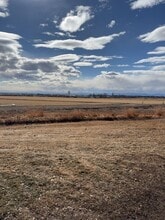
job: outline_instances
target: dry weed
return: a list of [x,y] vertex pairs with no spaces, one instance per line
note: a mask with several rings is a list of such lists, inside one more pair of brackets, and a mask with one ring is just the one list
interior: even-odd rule
[[126,117],[126,118],[131,119],[133,119],[138,118],[139,114],[139,113],[136,109],[132,108],[129,108],[129,110],[128,108],[124,114]]
[[44,117],[44,111],[39,109],[40,110],[34,110],[28,111],[25,113],[25,117],[30,118],[30,119],[33,118]]
[[165,110],[162,108],[158,108],[155,110],[155,114],[154,115],[158,117],[161,117],[165,115]]

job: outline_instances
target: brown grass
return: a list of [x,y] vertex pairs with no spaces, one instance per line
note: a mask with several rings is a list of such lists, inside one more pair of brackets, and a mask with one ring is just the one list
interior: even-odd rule
[[17,106],[42,106],[49,105],[54,106],[61,105],[59,106],[82,105],[93,105],[98,104],[96,105],[111,104],[138,104],[143,105],[156,104],[164,104],[165,102],[165,98],[112,98],[82,98],[62,97],[44,97],[26,96],[0,96],[0,106],[3,105],[10,105],[14,104]]
[[136,109],[132,108],[128,108],[130,109],[127,109],[125,114],[126,116],[126,118],[130,119],[134,119],[138,118],[139,114],[139,113]]
[[92,109],[84,110],[79,109],[75,110],[64,111],[48,112],[41,109],[29,110],[26,111],[21,113],[17,113],[10,115],[5,115],[0,116],[0,125],[7,125],[22,124],[43,123],[48,123],[69,122],[89,121],[106,120],[110,121],[117,120],[133,120],[131,119],[137,120],[161,118],[165,118],[165,109],[163,108],[158,108],[146,110],[142,110],[144,109],[138,110],[134,108],[124,108],[119,111],[97,110]]
[[[123,220],[127,219],[152,220],[163,220],[165,215],[164,199],[165,197],[164,184],[165,168],[165,157],[164,148],[165,138],[164,134],[165,126],[165,119],[160,119],[152,120],[141,120],[113,121],[109,122],[105,121],[57,124],[37,125],[24,125],[4,127],[0,126],[0,218],[2,220],[26,220],[33,219],[38,220],[45,219],[52,220],[56,219],[61,220],[79,219],[100,220]],[[73,113],[79,117],[80,111]]]
[[157,108],[155,111],[155,115],[159,117],[164,117],[165,115],[165,110],[162,108]]
[[44,111],[39,109],[40,110],[36,110],[30,111],[25,112],[25,117],[27,117],[29,119],[37,118],[41,118],[44,117]]

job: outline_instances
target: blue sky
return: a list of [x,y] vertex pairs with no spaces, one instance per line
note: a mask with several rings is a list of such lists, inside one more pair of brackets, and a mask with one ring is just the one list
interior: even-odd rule
[[0,92],[31,92],[54,93],[65,93],[70,90],[73,93],[103,93],[134,94],[165,95],[165,22],[165,0],[73,0],[0,0]]

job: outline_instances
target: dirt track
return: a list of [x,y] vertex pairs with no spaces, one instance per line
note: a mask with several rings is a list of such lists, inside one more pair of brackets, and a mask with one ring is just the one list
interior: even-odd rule
[[134,219],[163,220],[165,215],[165,190],[164,186],[165,166],[165,119],[158,120],[138,121],[91,122],[71,123],[47,125],[34,125],[24,126],[0,127],[0,193],[2,195],[0,199],[0,219],[61,219],[123,219]]

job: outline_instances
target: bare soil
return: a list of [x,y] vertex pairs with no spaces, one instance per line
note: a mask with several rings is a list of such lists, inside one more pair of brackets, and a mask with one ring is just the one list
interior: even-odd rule
[[31,219],[66,220],[72,219],[79,220],[87,219],[92,220],[97,219],[104,220],[131,219],[146,220],[164,220],[165,214],[165,118],[160,119],[144,120],[110,121],[100,121],[58,124],[4,126],[0,126],[0,219],[5,220],[27,220]]

